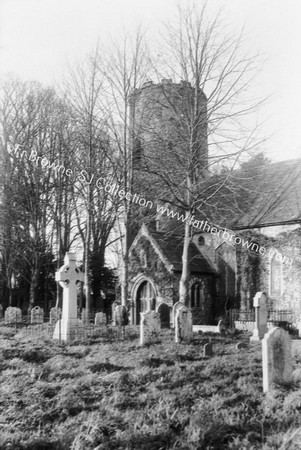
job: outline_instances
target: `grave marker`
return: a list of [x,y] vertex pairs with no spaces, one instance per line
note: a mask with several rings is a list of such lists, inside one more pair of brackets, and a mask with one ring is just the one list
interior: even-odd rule
[[57,321],[61,319],[61,308],[57,307],[54,307],[50,309],[50,324],[56,324]]
[[80,269],[76,265],[76,258],[74,253],[66,253],[64,260],[64,265],[56,272],[55,277],[56,281],[63,287],[63,303],[62,318],[57,322],[53,336],[54,339],[60,339],[64,341],[70,341],[84,337],[84,325],[82,321],[77,318],[77,282],[83,281],[84,276]]
[[148,311],[140,314],[141,317],[140,322],[140,345],[142,346],[149,343],[153,343],[157,341],[161,326],[160,325],[160,317],[158,313],[154,311]]
[[255,326],[254,324],[253,334],[250,339],[252,341],[258,341],[262,339],[267,331],[267,316],[268,316],[266,303],[267,297],[264,292],[257,292],[253,300],[253,305],[255,309]]
[[119,327],[127,325],[128,321],[127,310],[125,306],[123,305],[117,305],[114,310],[114,324]]
[[211,343],[206,343],[204,346],[203,351],[203,355],[204,357],[208,356],[212,356],[213,354],[213,348]]
[[292,360],[292,356],[291,339],[288,332],[278,327],[274,327],[267,332],[262,342],[262,356],[263,378],[263,389],[264,393],[268,392],[272,383],[283,385],[289,385],[292,381],[292,373],[293,369]]
[[21,309],[16,307],[8,307],[5,311],[5,323],[9,324],[22,323],[22,316]]
[[96,312],[95,319],[95,325],[98,326],[106,325],[106,315],[102,312],[98,312],[97,314]]
[[40,324],[44,323],[44,313],[43,309],[38,306],[37,306],[31,309],[31,324]]
[[181,306],[176,312],[175,323],[175,341],[176,343],[183,342],[190,342],[192,335],[193,331],[192,330],[192,315],[190,310],[185,306]]

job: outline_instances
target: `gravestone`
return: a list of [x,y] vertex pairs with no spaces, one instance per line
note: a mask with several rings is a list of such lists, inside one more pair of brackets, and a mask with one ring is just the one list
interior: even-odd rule
[[114,314],[114,324],[119,327],[127,325],[128,321],[127,310],[125,306],[123,305],[118,305],[115,307]]
[[170,310],[169,306],[165,303],[163,302],[158,305],[157,310],[158,313],[160,318],[161,328],[170,328]]
[[5,323],[9,324],[22,323],[22,316],[21,309],[16,307],[8,307],[5,311]]
[[264,393],[268,392],[272,382],[281,385],[287,385],[291,384],[293,367],[292,358],[291,339],[288,332],[278,327],[274,327],[267,332],[262,342],[262,356],[263,378],[263,389]]
[[267,308],[266,302],[268,298],[264,292],[257,292],[253,300],[253,305],[255,309],[255,323],[253,331],[253,334],[250,339],[252,341],[258,341],[262,339],[267,331],[267,315],[268,317]]
[[208,356],[212,356],[213,354],[213,348],[211,343],[206,343],[204,346],[203,351],[203,355],[204,357]]
[[66,253],[64,260],[64,265],[56,272],[55,277],[56,281],[63,287],[63,304],[62,317],[56,324],[53,336],[54,339],[60,339],[67,342],[77,339],[83,338],[85,334],[84,325],[82,321],[77,318],[77,282],[83,281],[84,276],[80,269],[76,265],[76,258],[74,253]]
[[175,322],[175,341],[176,343],[183,342],[190,342],[193,333],[192,328],[192,315],[190,310],[185,306],[181,306],[181,307],[177,309],[176,313]]
[[40,324],[44,323],[44,313],[43,309],[38,306],[37,306],[31,309],[31,324]]
[[98,326],[106,325],[106,317],[105,313],[101,312],[97,312],[99,313],[96,313],[95,318],[95,325]]
[[57,321],[61,319],[61,308],[57,307],[54,307],[50,309],[50,324],[56,324]]
[[0,319],[4,318],[3,317],[3,307],[4,306],[0,305]]
[[176,313],[179,308],[185,306],[185,304],[183,302],[179,301],[177,302],[173,305],[172,312],[172,323],[173,327],[175,327],[175,323]]
[[146,344],[153,343],[157,341],[161,326],[160,325],[160,317],[158,313],[154,311],[149,311],[140,313],[140,345],[142,346]]
[[226,324],[224,319],[220,319],[218,322],[217,328],[219,333],[225,333],[226,329],[227,329]]
[[115,310],[117,306],[120,306],[120,303],[118,301],[114,301],[112,304],[111,309],[112,307],[111,312],[111,314],[113,325],[116,325],[115,320]]

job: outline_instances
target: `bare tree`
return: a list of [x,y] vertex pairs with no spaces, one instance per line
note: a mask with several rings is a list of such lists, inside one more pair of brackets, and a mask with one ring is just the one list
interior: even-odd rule
[[[256,56],[242,55],[241,46],[242,36],[234,36],[227,34],[220,17],[208,18],[206,2],[202,8],[195,5],[184,7],[179,6],[177,23],[168,24],[164,42],[160,42],[161,53],[159,74],[164,78],[162,83],[157,86],[157,93],[150,87],[150,94],[144,98],[148,105],[148,114],[143,116],[139,130],[144,150],[143,171],[148,174],[147,182],[152,184],[153,193],[160,192],[159,199],[183,211],[181,222],[184,227],[184,234],[182,260],[182,274],[179,288],[181,301],[188,302],[189,264],[189,244],[191,240],[192,227],[197,209],[201,212],[206,208],[212,207],[217,201],[218,195],[230,179],[235,167],[244,155],[249,156],[259,143],[254,128],[249,129],[243,124],[249,121],[248,117],[259,108],[261,101],[248,98],[247,89],[252,82],[256,73]],[[223,164],[227,169],[222,177],[210,178]],[[158,108],[164,120],[158,120]],[[137,97],[136,102],[142,101]]]
[[69,74],[65,81],[64,89],[67,94],[74,125],[74,141],[72,145],[75,149],[73,166],[75,175],[74,184],[73,198],[76,209],[76,220],[79,234],[82,240],[84,249],[84,260],[86,307],[87,316],[91,310],[92,303],[91,292],[91,279],[94,285],[93,294],[95,300],[100,291],[99,274],[104,263],[105,253],[110,232],[114,224],[115,216],[112,212],[112,204],[110,200],[110,194],[103,190],[101,180],[105,179],[111,171],[110,166],[110,144],[107,129],[106,119],[103,108],[104,85],[103,74],[99,66],[100,51],[96,48],[96,51],[75,67],[69,70]]
[[130,231],[132,225],[131,216],[133,208],[131,198],[133,191],[133,151],[135,136],[135,103],[133,103],[133,93],[147,78],[150,74],[151,69],[148,49],[146,45],[143,32],[139,29],[132,39],[125,32],[118,42],[113,42],[107,56],[103,69],[107,94],[106,99],[106,111],[108,128],[112,145],[114,149],[114,172],[113,177],[119,189],[130,195],[124,195],[119,202],[115,203],[118,220],[117,226],[121,241],[120,249],[121,257],[121,298],[122,304],[126,305],[128,294],[128,274]]

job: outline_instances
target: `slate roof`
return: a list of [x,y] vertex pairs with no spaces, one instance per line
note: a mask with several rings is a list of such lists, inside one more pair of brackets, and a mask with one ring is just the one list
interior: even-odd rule
[[[259,169],[258,173],[253,176],[242,183],[247,191],[249,191],[252,201],[249,209],[239,216],[232,220],[231,227],[235,229],[251,228],[294,223],[301,221],[301,159],[295,159],[293,160],[283,161],[269,164]],[[240,176],[237,173],[236,177]]]
[[[156,241],[156,243],[166,258],[173,266],[175,271],[182,271],[182,260],[183,240],[183,236],[174,234],[172,235],[167,233],[161,232],[153,231],[149,232],[150,236]],[[190,272],[209,274],[216,274],[215,270],[207,258],[203,255],[201,253],[194,243],[190,243],[189,249],[190,267]]]

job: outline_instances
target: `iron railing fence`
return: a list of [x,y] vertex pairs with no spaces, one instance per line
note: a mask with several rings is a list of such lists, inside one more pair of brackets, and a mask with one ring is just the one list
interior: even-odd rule
[[[229,326],[233,329],[235,321],[248,322],[255,322],[255,308],[249,309],[251,310],[230,309],[227,314],[228,318]],[[275,322],[275,324],[285,323],[292,326],[296,319],[293,311],[289,310],[269,309],[268,312],[268,322]]]
[[[118,326],[114,326],[110,323],[95,324],[91,316],[91,320],[82,320],[83,325],[72,331],[72,340],[86,341],[95,338],[102,338],[109,341],[128,340],[136,339],[139,335],[139,331],[137,326],[126,325]],[[11,319],[9,323],[5,322],[4,318],[0,320],[0,328],[9,330],[13,333],[21,333],[27,336],[39,336],[49,338],[53,338],[54,333],[57,322],[52,322],[50,317],[44,317],[42,323],[32,323],[30,315],[22,315],[21,321],[16,315],[15,321]],[[58,327],[57,331],[58,341],[62,340],[63,332],[61,321],[58,321]]]

